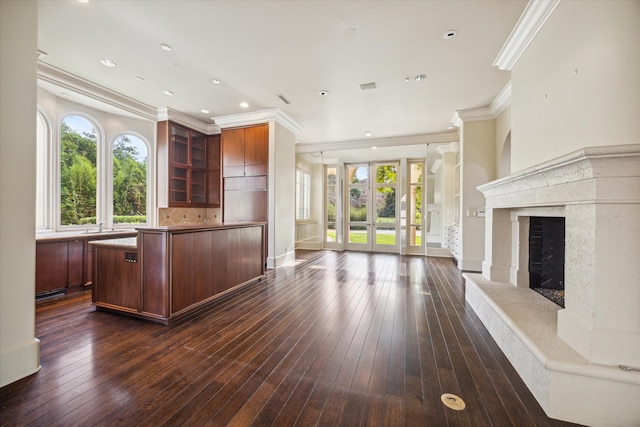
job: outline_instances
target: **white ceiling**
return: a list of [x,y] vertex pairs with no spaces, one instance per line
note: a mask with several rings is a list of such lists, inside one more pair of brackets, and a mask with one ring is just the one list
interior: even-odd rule
[[[157,109],[168,107],[209,124],[214,122],[213,118],[278,107],[304,129],[296,135],[299,146],[366,140],[365,131],[372,131],[371,139],[383,139],[447,132],[454,111],[488,106],[509,81],[509,73],[491,66],[527,3],[521,0],[417,1],[209,1],[92,0],[88,2],[40,0],[38,49],[47,53],[40,61]],[[99,62],[106,58],[118,63],[116,68],[107,68]],[[376,82],[377,89],[362,91],[359,84]],[[449,30],[457,31],[455,38],[445,39],[442,35]],[[426,80],[415,81],[417,74],[427,74]],[[248,110],[239,106],[241,100],[250,103]],[[162,42],[174,49],[168,52],[161,49]],[[210,82],[215,77],[223,82],[218,87]],[[292,104],[286,105],[277,95],[285,96]],[[327,90],[330,94],[320,97],[319,90]],[[163,94],[164,89],[175,93],[170,97]]]

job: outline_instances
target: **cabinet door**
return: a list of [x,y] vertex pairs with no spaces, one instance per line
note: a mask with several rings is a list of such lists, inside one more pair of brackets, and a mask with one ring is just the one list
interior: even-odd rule
[[229,129],[222,132],[221,144],[222,146],[222,156],[223,176],[244,176],[245,148],[244,143],[245,135],[245,128],[240,128],[238,129]]
[[200,169],[206,169],[207,158],[206,157],[206,137],[203,135],[194,132],[190,132],[190,161],[189,166],[193,168]]
[[84,274],[84,243],[82,240],[68,241],[68,286],[80,286],[84,284],[83,278]]
[[171,163],[181,164],[179,165],[189,165],[189,132],[182,128],[174,126],[170,126],[171,140],[171,146],[170,159]]
[[220,135],[215,135],[207,137],[207,206],[210,207],[219,208],[221,204],[221,192],[220,143]]
[[192,205],[206,205],[206,171],[203,169],[191,169],[190,174],[190,178],[189,183],[190,187],[189,198],[189,203]]
[[169,199],[170,206],[187,204],[189,200],[188,197],[188,192],[189,170],[187,166],[182,166],[175,164],[170,164]]
[[248,176],[252,176],[267,175],[268,163],[268,125],[262,125],[245,128],[245,175]]
[[68,279],[68,242],[36,243],[36,294],[39,294],[55,290],[67,288]]

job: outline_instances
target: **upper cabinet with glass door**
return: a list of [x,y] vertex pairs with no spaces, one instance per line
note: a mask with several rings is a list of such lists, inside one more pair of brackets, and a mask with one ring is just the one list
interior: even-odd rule
[[[166,198],[160,197],[163,192],[159,192],[159,206],[178,207],[206,207],[207,203],[206,180],[207,163],[206,150],[206,136],[199,133],[167,121],[158,123],[158,138],[159,178],[163,178],[163,173],[166,173],[167,191]],[[162,167],[165,163],[168,167],[165,171]],[[159,179],[159,184],[164,180]]]

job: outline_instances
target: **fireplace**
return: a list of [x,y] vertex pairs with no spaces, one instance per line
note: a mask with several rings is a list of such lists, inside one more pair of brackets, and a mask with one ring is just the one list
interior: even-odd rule
[[529,272],[529,284],[530,288],[556,304],[564,308],[564,263],[565,241],[565,220],[561,217],[536,217],[530,217],[529,226],[529,260],[528,264]]
[[[486,200],[485,255],[481,274],[466,273],[466,299],[549,416],[586,425],[640,425],[640,372],[628,368],[640,368],[640,217],[640,144],[586,148],[479,187]],[[564,230],[564,238],[553,237],[554,241],[563,241],[563,249],[554,244],[554,252],[563,252],[562,262],[553,263],[548,274],[543,271],[542,250],[535,241],[539,227]],[[540,286],[564,287],[564,306],[555,304],[532,289],[532,282]]]

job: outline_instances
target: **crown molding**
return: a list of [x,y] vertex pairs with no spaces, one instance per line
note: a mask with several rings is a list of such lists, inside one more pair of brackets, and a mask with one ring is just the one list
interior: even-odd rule
[[510,71],[548,18],[560,2],[560,0],[530,0],[504,45],[494,61],[493,66],[497,66],[501,70]]
[[119,93],[113,91],[51,65],[38,61],[37,72],[38,79],[49,83],[69,91],[74,92],[110,106],[127,112],[141,118],[155,121],[157,116],[157,110],[153,107],[135,100]]
[[244,126],[274,121],[283,126],[290,131],[295,134],[299,133],[303,131],[303,127],[301,126],[279,108],[274,108],[245,113],[224,116],[214,117],[215,124],[222,129],[239,126]]
[[512,94],[511,87],[511,82],[509,82],[496,97],[490,105],[489,107],[494,117],[497,118],[511,104],[511,98]]
[[455,153],[459,151],[459,143],[460,142],[456,141],[450,143],[446,145],[439,146],[437,149],[438,153],[442,155],[445,153]]
[[386,147],[412,145],[423,144],[438,143],[455,142],[459,141],[459,136],[457,130],[453,132],[447,132],[388,138],[369,139],[347,141],[328,143],[300,144],[296,144],[296,153],[306,153],[322,151],[327,151],[325,152],[353,149],[369,148],[373,145],[380,147]]
[[214,124],[208,124],[178,111],[172,109],[167,107],[157,109],[157,121],[163,121],[168,120],[180,124],[189,128],[207,135],[218,134],[221,132],[219,127]]
[[490,107],[483,107],[479,108],[469,109],[463,110],[459,110],[454,113],[452,117],[451,122],[456,127],[460,128],[464,122],[478,121],[487,120],[494,120],[496,117],[492,111]]

